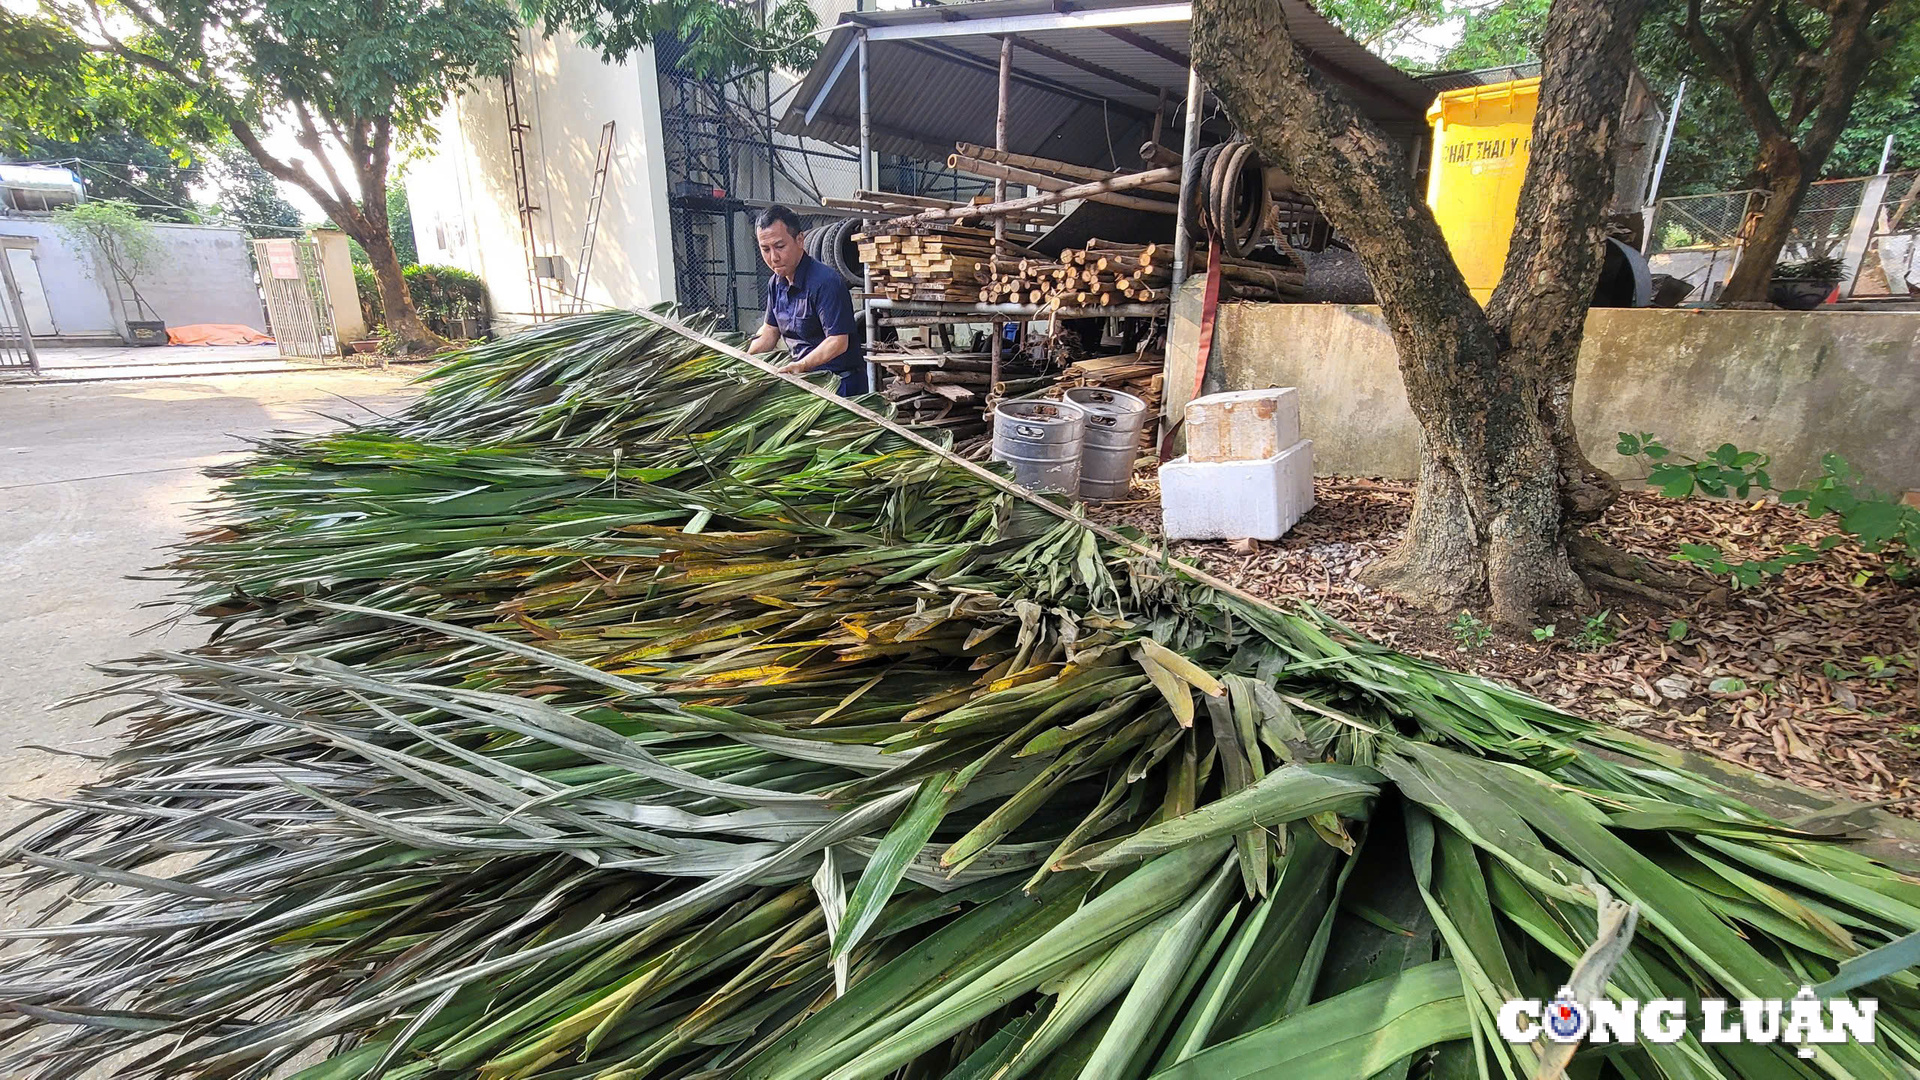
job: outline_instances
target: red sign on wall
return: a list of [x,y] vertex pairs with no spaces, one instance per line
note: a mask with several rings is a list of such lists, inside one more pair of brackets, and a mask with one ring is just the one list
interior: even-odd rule
[[294,240],[270,240],[264,242],[270,277],[277,279],[298,279],[300,274]]

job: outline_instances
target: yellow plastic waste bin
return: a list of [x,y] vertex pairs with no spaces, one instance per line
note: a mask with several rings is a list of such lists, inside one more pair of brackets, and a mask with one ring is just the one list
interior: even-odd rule
[[1433,133],[1427,200],[1473,295],[1484,304],[1500,280],[1516,218],[1517,204],[1529,161],[1531,135],[1541,80],[1532,78],[1450,91],[1440,94],[1427,113]]

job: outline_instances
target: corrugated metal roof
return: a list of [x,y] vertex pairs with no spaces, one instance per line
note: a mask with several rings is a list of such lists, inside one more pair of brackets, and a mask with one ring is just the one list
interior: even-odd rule
[[[855,146],[860,139],[856,43],[862,26],[878,33],[869,43],[871,123],[875,150],[937,160],[950,153],[956,141],[993,144],[1000,34],[1015,34],[1009,107],[1009,150],[1112,169],[1134,165],[1163,90],[1172,114],[1186,95],[1188,43],[1187,5],[1123,0],[976,0],[970,3],[846,15],[828,38],[819,61],[794,94],[778,130]],[[1302,0],[1281,0],[1294,35],[1316,65],[1361,110],[1391,135],[1403,138],[1425,130],[1424,112],[1434,92],[1349,39]]]
[[1541,76],[1541,64],[1535,63],[1501,66],[1489,68],[1441,72],[1420,76],[1418,82],[1436,92],[1441,92]]

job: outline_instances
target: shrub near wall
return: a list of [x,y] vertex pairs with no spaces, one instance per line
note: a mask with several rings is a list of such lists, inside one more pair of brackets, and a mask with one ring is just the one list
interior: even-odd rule
[[[459,318],[472,317],[483,334],[489,319],[486,286],[479,276],[455,267],[431,265],[412,265],[403,270],[403,277],[416,311],[432,330],[443,335],[454,335]],[[363,315],[369,327],[384,323],[384,315],[376,282],[369,268],[356,264],[353,270]]]
[[404,269],[403,275],[416,310],[435,332],[447,335],[455,333],[456,319],[473,318],[482,329],[488,321],[486,286],[478,276],[455,267],[432,265],[416,265]]

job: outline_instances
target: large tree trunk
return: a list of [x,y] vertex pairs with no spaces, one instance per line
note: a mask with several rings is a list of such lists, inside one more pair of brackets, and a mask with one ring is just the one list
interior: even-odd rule
[[349,132],[346,143],[360,197],[354,200],[333,167],[323,145],[320,130],[305,108],[295,105],[300,127],[295,139],[315,158],[326,180],[324,184],[301,163],[282,160],[267,150],[250,124],[236,119],[228,125],[238,141],[270,175],[295,185],[308,193],[342,231],[359,243],[366,252],[381,295],[385,324],[401,354],[430,355],[448,346],[448,342],[431,331],[420,318],[412,302],[392,243],[386,201],[392,125],[390,117],[337,124]]
[[1194,60],[1262,157],[1296,177],[1364,264],[1394,336],[1410,405],[1421,427],[1422,468],[1414,511],[1401,546],[1368,570],[1368,581],[1436,611],[1488,601],[1498,622],[1528,625],[1542,605],[1587,599],[1565,551],[1569,524],[1598,514],[1616,488],[1580,454],[1570,409],[1573,374],[1585,312],[1600,271],[1601,217],[1611,182],[1612,149],[1643,0],[1560,0],[1549,15],[1543,83],[1531,161],[1505,277],[1487,312],[1475,302],[1403,163],[1405,156],[1317,75],[1291,36],[1277,0],[1197,0],[1193,19]]
[[354,237],[365,251],[380,294],[384,324],[401,352],[407,354],[431,355],[448,344],[427,327],[413,306],[400,264],[387,229]]
[[1718,299],[1722,302],[1767,302],[1773,272],[1786,242],[1790,239],[1794,222],[1810,182],[1799,149],[1789,139],[1772,140],[1762,155],[1761,175],[1769,197],[1740,251],[1738,264]]

